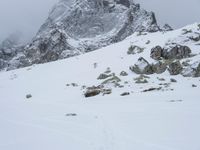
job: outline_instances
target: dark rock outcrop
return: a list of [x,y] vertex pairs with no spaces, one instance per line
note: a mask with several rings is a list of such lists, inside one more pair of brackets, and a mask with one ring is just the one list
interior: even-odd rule
[[160,74],[164,73],[167,69],[167,64],[165,63],[163,63],[159,61],[160,62],[156,62],[158,63],[152,65],[153,69],[154,72],[158,74]]
[[152,59],[159,60],[162,58],[163,50],[163,48],[159,46],[157,46],[151,49],[151,54],[150,55]]
[[128,73],[124,71],[123,70],[120,74],[120,76],[128,76]]
[[167,50],[163,50],[163,52],[162,57],[166,59],[181,59],[185,58],[190,57],[191,51],[191,49],[189,47],[180,45],[177,45]]
[[176,46],[172,46],[168,48],[163,48],[159,46],[157,46],[153,48],[152,47],[151,54],[151,58],[157,60],[161,60],[162,58],[165,59],[181,59],[185,58],[190,57],[192,51],[191,50],[188,46],[178,45],[174,45]]
[[119,95],[122,96],[127,96],[131,94],[129,92],[125,92]]
[[140,57],[135,65],[130,67],[130,70],[137,74],[148,74],[146,75],[153,74],[154,73],[152,65],[149,64],[147,60],[146,60],[142,57]]
[[86,97],[91,97],[99,95],[101,92],[101,88],[99,87],[94,87],[96,86],[88,88],[86,92],[84,94],[85,97],[88,98]]
[[181,73],[183,69],[183,68],[180,62],[178,61],[171,63],[169,66],[168,70],[171,76],[172,75],[177,75]]
[[99,80],[103,80],[108,78],[112,76],[113,75],[110,75],[102,73],[102,75],[101,73],[97,79]]

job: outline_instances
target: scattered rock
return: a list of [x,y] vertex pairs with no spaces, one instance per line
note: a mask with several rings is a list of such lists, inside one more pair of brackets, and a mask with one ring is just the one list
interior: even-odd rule
[[171,77],[170,82],[176,83],[178,81],[176,80],[172,78]]
[[126,96],[131,94],[129,92],[125,92],[120,95],[122,96]]
[[111,69],[108,67],[104,73],[107,74],[111,73]]
[[120,88],[124,88],[124,85],[116,84],[116,87]]
[[146,60],[142,57],[141,56],[138,60],[138,61],[135,65],[130,67],[130,70],[137,74],[145,74],[149,75],[154,73],[153,68],[148,62],[147,60]]
[[197,85],[193,84],[192,83],[192,87],[197,87]]
[[115,84],[121,81],[122,80],[118,77],[114,75],[113,77],[112,75],[112,77],[108,79],[101,83],[104,84]]
[[139,84],[143,84],[148,83],[147,78],[149,78],[149,77],[142,75],[141,75],[133,80],[135,80],[135,83]]
[[190,33],[192,33],[192,30],[184,29],[182,31],[183,36],[184,35]]
[[64,116],[70,117],[74,117],[78,115],[75,113],[69,113]]
[[86,92],[84,94],[86,98],[89,97],[97,96],[98,95],[102,93],[104,95],[102,96],[107,95],[108,95],[112,93],[112,89],[105,89],[103,85],[98,85],[100,86],[96,86],[88,87]]
[[163,85],[165,88],[169,88],[171,83],[166,83],[162,84],[159,85]]
[[171,100],[168,102],[183,102],[183,100]]
[[160,62],[156,62],[158,63],[152,65],[153,71],[154,72],[158,74],[160,74],[164,73],[167,69],[167,63],[163,63],[159,61]]
[[180,62],[178,61],[171,63],[169,66],[168,70],[171,76],[172,75],[176,75],[180,74],[183,69],[183,68]]
[[200,30],[200,24],[198,24],[198,30]]
[[142,53],[144,50],[145,49],[138,46],[130,46],[127,53],[127,54],[131,55],[129,54],[135,54]]
[[112,76],[113,75],[108,75],[103,73],[102,75],[101,73],[97,79],[99,80],[103,80],[108,78]]
[[139,31],[137,34],[137,36],[143,36],[148,34],[145,32]]
[[70,84],[74,87],[78,87],[78,84],[74,83],[72,83]]
[[27,94],[26,97],[28,99],[32,98],[32,95],[31,94]]
[[112,89],[103,89],[102,91],[103,95],[108,95],[112,93]]
[[128,76],[128,73],[124,71],[123,70],[120,74],[120,76]]
[[95,64],[94,62],[93,66],[96,70],[98,64],[96,62]]
[[100,94],[101,92],[101,88],[93,86],[94,87],[89,87],[85,93],[86,94],[84,94],[86,98],[96,96]]
[[165,81],[165,79],[164,78],[160,78],[158,77],[156,78],[160,81]]
[[151,43],[151,41],[149,40],[144,44],[148,44],[147,45]]
[[124,84],[129,84],[129,82],[127,81],[125,81]]
[[81,88],[82,90],[87,88],[86,87],[84,84]]
[[163,89],[160,87],[158,88],[151,88],[144,90],[142,91],[144,92],[148,92],[153,91],[157,90],[156,91]]
[[189,37],[189,39],[195,42],[196,42],[200,41],[200,34],[194,34],[193,36]]

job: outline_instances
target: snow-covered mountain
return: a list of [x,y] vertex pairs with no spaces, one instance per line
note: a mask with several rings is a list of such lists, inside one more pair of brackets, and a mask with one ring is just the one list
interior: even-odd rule
[[57,149],[62,150],[68,149],[75,150],[146,150],[199,150],[199,146],[200,132],[199,128],[200,124],[200,103],[199,99],[200,95],[200,24],[197,23],[178,30],[165,32],[161,31],[153,33],[145,32],[137,32],[122,41],[89,53],[58,61],[0,73],[0,149],[7,150],[37,150],[44,149],[53,150]]
[[[136,4],[131,0],[60,0],[53,8],[50,12],[49,16],[43,25],[42,25],[37,34],[29,44],[22,48],[20,52],[14,53],[11,59],[7,60],[0,60],[0,61],[5,64],[0,66],[0,69],[5,68],[9,70],[22,67],[29,66],[33,64],[43,63],[65,58],[81,54],[98,49],[105,46],[121,41],[132,34],[137,31],[143,31],[154,32],[162,29],[157,25],[157,22],[155,16],[153,12],[148,12],[140,8],[140,4]],[[169,30],[171,29],[167,24],[162,30]]]

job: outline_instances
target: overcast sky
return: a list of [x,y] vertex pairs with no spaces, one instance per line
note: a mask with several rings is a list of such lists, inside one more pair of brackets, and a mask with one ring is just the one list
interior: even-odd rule
[[[0,0],[0,41],[7,36],[12,33],[16,31],[22,31],[27,39],[31,37],[36,33],[40,26],[44,21],[47,17],[50,9],[58,0]],[[200,10],[199,8],[200,4],[200,0],[134,0],[140,3],[143,8],[154,11],[156,14],[159,25],[160,24],[169,23],[172,27],[177,28],[189,24],[196,22],[200,22]]]

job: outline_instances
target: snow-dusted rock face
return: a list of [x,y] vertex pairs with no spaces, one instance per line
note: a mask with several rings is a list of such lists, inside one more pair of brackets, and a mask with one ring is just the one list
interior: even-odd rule
[[26,60],[25,59],[24,51],[24,47],[21,43],[20,40],[21,34],[17,32],[12,34],[3,41],[0,44],[0,72],[3,69],[12,70],[10,69],[15,69],[21,67],[28,66],[24,64],[26,63],[22,61]]
[[140,9],[140,5],[134,4],[132,0],[62,0],[54,6],[50,13],[48,18],[42,26],[34,39],[26,48],[26,54],[30,59],[31,63],[42,63],[64,58],[95,50],[102,47],[122,40],[136,31],[146,31],[153,32],[159,30],[155,17],[154,13],[150,12]]
[[108,45],[114,43],[121,41],[136,31],[154,32],[160,30],[159,26],[157,24],[155,16],[153,12],[148,12],[140,8],[140,4],[136,4],[131,0],[60,0],[53,8],[50,12],[49,16],[43,25],[42,25],[37,34],[30,43],[26,46],[24,50],[22,59],[26,62],[25,65],[21,65],[21,57],[16,61],[14,65],[11,61],[8,66],[12,68],[18,68],[22,66],[27,66],[32,64],[43,63],[48,62],[81,54],[87,52],[92,51],[97,49]]
[[113,43],[119,42],[136,31],[141,31],[154,32],[160,30],[159,26],[157,24],[155,16],[153,12],[148,12],[140,8],[140,5],[136,4],[131,0],[60,0],[53,8],[50,12],[49,16],[43,25],[42,25],[37,34],[30,43],[25,47],[22,58],[26,65],[21,65],[21,57],[16,61],[14,65],[11,61],[8,66],[12,68],[18,68],[22,66],[26,66],[37,63],[43,63],[48,62],[81,54],[86,52],[95,50]]

